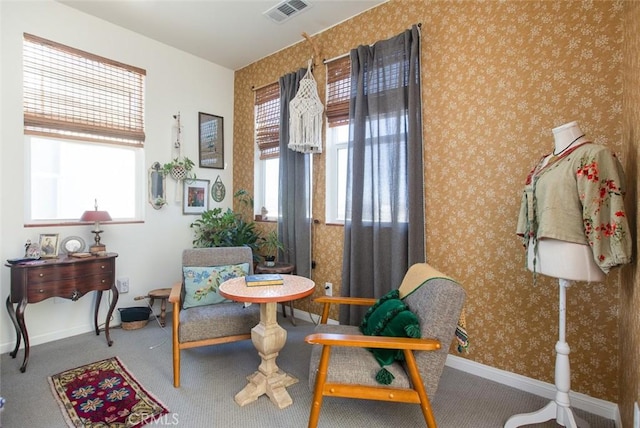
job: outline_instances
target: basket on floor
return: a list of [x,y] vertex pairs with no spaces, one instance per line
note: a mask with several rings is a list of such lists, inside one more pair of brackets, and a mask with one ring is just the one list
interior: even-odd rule
[[129,308],[119,308],[121,319],[121,326],[123,330],[133,330],[141,328],[145,326],[148,322],[149,317],[151,312],[151,308],[147,307],[131,307]]

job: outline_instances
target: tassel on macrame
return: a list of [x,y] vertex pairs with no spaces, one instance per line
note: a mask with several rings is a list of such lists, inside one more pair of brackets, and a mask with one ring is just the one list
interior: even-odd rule
[[318,95],[317,89],[317,85],[312,73],[310,60],[308,64],[308,69],[304,77],[300,80],[298,92],[289,105],[290,109],[290,136],[288,146],[291,150],[303,153],[322,153],[322,123],[323,119],[322,115],[324,107]]

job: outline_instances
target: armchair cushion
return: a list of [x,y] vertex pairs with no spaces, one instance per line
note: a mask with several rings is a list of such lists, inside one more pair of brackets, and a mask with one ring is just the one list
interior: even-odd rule
[[[374,305],[369,308],[360,326],[361,332],[366,335],[373,336],[408,337],[417,338],[421,337],[419,322],[417,317],[406,305],[403,301],[399,299],[399,290],[392,290],[377,301]],[[396,361],[404,361],[404,354],[402,350],[390,349],[372,349],[370,350],[382,368],[376,376],[376,380],[382,384],[390,384],[395,377],[383,367],[389,365]]]
[[249,263],[240,263],[240,264],[217,266],[198,267],[196,266],[183,266],[184,289],[185,293],[183,303],[184,309],[200,306],[229,302],[230,301],[218,294],[219,285],[223,282],[229,279],[241,276],[246,276],[249,272]]

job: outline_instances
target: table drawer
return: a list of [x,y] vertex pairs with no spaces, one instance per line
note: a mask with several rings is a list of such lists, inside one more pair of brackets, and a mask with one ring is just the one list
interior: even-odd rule
[[94,274],[98,272],[111,274],[114,270],[114,262],[101,260],[99,261],[77,264],[71,264],[67,266],[43,266],[30,269],[27,273],[27,282],[31,285],[53,281],[62,281],[85,276]]
[[35,283],[31,283],[27,289],[27,302],[32,303],[41,301],[51,297],[61,297],[76,300],[91,291],[98,290],[109,290],[113,282],[113,276],[112,272],[106,272],[95,275],[90,275],[83,277],[72,278],[68,279]]

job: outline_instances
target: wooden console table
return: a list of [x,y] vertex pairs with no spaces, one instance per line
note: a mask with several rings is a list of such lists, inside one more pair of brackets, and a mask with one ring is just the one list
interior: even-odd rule
[[[105,334],[108,346],[112,346],[109,330],[110,320],[118,299],[118,291],[115,285],[115,260],[118,255],[114,253],[109,253],[104,256],[94,256],[83,258],[77,258],[73,257],[37,260],[8,265],[11,269],[11,292],[6,302],[6,306],[15,328],[17,337],[15,348],[10,354],[12,358],[16,357],[22,337],[24,340],[24,358],[20,371],[24,373],[28,363],[30,346],[28,334],[24,318],[24,312],[28,303],[36,303],[52,297],[66,298],[75,301],[90,291],[97,291],[94,319],[96,335],[99,335],[98,314],[103,291],[112,289],[113,295],[106,319],[105,326]],[[13,307],[17,303],[17,310]]]

